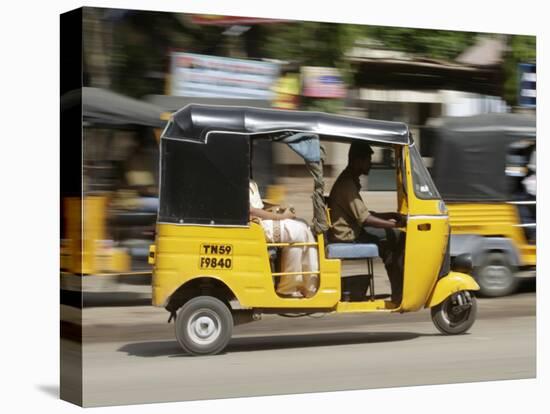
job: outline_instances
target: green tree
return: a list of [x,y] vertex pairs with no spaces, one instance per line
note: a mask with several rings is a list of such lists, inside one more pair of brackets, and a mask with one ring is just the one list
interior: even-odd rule
[[[325,66],[339,69],[347,86],[353,89],[356,68],[345,55],[362,40],[369,39],[376,43],[376,47],[405,52],[420,58],[451,61],[476,41],[478,33],[453,31],[301,21],[254,25],[239,38],[222,35],[228,27],[218,26],[201,26],[193,24],[189,15],[170,13],[126,10],[116,19],[100,13],[91,13],[88,24],[91,41],[87,47],[91,57],[86,56],[88,79],[108,84],[112,89],[131,96],[140,97],[146,94],[164,92],[164,74],[169,71],[169,51],[176,50],[220,56],[240,56],[259,59],[268,58],[294,62],[296,69],[300,66]],[[508,36],[509,47],[503,65],[504,82],[503,93],[507,103],[514,105],[517,101],[517,67],[520,62],[535,61],[535,36]],[[342,102],[337,100],[304,99],[306,108],[334,112],[340,109]],[[110,58],[104,62],[96,57],[102,55],[101,49]],[[103,37],[104,45],[97,43]]]
[[453,60],[463,51],[474,43],[478,34],[471,32],[450,31],[442,30],[371,26],[366,26],[366,35],[381,42],[387,49],[406,52],[421,57],[437,60]]
[[[420,57],[432,59],[449,60],[453,59],[466,48],[474,43],[477,33],[421,29],[344,24],[311,22],[296,22],[269,26],[261,32],[263,48],[261,51],[264,57],[293,61],[301,65],[336,67],[340,70],[348,87],[354,87],[354,75],[355,67],[345,55],[356,45],[359,40],[368,39],[374,40],[378,47],[405,52]],[[307,109],[320,110],[331,112],[338,112],[342,105],[342,101],[318,99],[305,99],[303,103]]]
[[519,78],[518,67],[519,63],[534,63],[536,59],[536,36],[514,35],[508,36],[508,50],[505,56],[504,65],[504,98],[508,104],[513,106],[518,104],[519,84]]
[[[264,57],[294,62],[299,66],[319,66],[334,67],[339,69],[345,82],[349,87],[353,86],[353,68],[350,62],[344,58],[346,52],[352,48],[356,40],[364,34],[365,26],[346,24],[315,22],[294,22],[282,24],[265,25],[260,35],[265,39],[261,43],[260,52]],[[343,101],[338,99],[320,99],[304,98],[301,105],[305,109],[327,112],[339,112],[343,105]]]
[[139,98],[147,94],[164,93],[165,85],[165,73],[169,70],[170,60],[170,51],[175,50],[224,56],[223,28],[214,26],[199,26],[192,24],[187,15],[159,12],[125,10],[115,19],[108,13],[95,15],[104,32],[103,38],[110,57],[109,68],[110,88],[123,94]]

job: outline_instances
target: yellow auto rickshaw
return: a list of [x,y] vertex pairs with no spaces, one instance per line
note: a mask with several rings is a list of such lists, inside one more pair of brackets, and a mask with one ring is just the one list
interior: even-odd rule
[[[62,153],[65,167],[62,171],[62,195],[61,281],[62,291],[87,292],[118,291],[122,284],[150,283],[151,271],[147,261],[148,247],[152,241],[158,207],[156,193],[156,176],[158,161],[158,138],[166,123],[162,118],[162,108],[100,88],[85,87],[67,92],[61,99],[62,117],[82,119],[82,125],[78,124],[73,133],[62,132],[63,147],[71,148],[78,146],[72,153],[82,153],[82,158],[75,159],[70,150]],[[71,168],[82,172],[82,180],[74,179]],[[74,138],[76,132],[82,140]],[[83,164],[74,166],[78,162]]]
[[[175,321],[175,335],[182,348],[192,354],[214,354],[222,351],[230,339],[234,325],[259,319],[262,314],[305,315],[316,313],[408,312],[430,307],[433,323],[443,334],[462,334],[471,327],[476,317],[476,298],[471,292],[479,288],[473,278],[463,272],[472,267],[466,254],[451,262],[449,254],[449,226],[447,209],[422,162],[407,125],[401,123],[370,120],[322,113],[221,106],[188,105],[173,115],[162,133],[160,147],[160,197],[155,242],[150,248],[149,261],[153,265],[152,304],[167,310]],[[394,303],[377,295],[374,288],[373,261],[379,254],[376,244],[344,243],[328,244],[325,235],[329,225],[324,197],[321,141],[350,142],[361,140],[393,151],[395,157],[398,211],[407,217],[407,225],[399,230],[406,233],[402,301]],[[268,140],[285,143],[303,158],[314,176],[314,210],[313,227],[317,241],[301,244],[318,248],[319,268],[319,285],[314,296],[307,298],[281,297],[275,292],[276,279],[284,275],[277,266],[277,249],[288,247],[290,243],[267,243],[261,224],[249,220],[250,149],[252,140]],[[359,295],[343,296],[341,267],[343,258],[364,261],[368,284]]]
[[533,114],[497,113],[463,117],[452,117],[433,120],[429,131],[433,137],[433,159],[432,176],[448,208],[452,233],[450,253],[452,257],[467,253],[472,256],[474,277],[480,286],[480,295],[491,297],[503,296],[516,292],[522,277],[535,276],[536,262],[536,195],[526,190],[526,180],[535,179],[536,118]]

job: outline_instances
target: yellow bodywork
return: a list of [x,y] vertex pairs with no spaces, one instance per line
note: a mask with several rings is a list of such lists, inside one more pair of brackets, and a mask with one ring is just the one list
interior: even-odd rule
[[110,246],[107,239],[106,223],[107,197],[103,196],[87,196],[82,199],[78,197],[68,197],[64,199],[64,216],[66,230],[61,252],[62,259],[61,264],[62,269],[74,274],[91,275],[89,274],[99,275],[113,273],[125,273],[131,270],[131,261],[128,252],[124,249]]
[[390,301],[380,300],[367,301],[359,302],[338,302],[336,309],[336,313],[347,313],[370,312],[388,312],[395,311],[398,307]]
[[405,211],[408,215],[406,231],[406,240],[403,289],[403,297],[401,305],[397,310],[401,312],[418,310],[423,307],[433,290],[436,283],[438,274],[444,259],[447,246],[449,231],[448,218],[445,211],[441,211],[440,200],[424,200],[417,197],[414,191],[414,184],[412,178],[409,150],[406,146],[403,150],[406,169],[407,207]]
[[[407,228],[400,229],[406,233],[403,300],[399,307],[389,301],[379,300],[356,302],[341,302],[341,261],[337,259],[327,259],[325,253],[324,235],[318,235],[316,247],[319,253],[319,289],[312,298],[282,298],[276,294],[265,236],[261,225],[251,221],[248,226],[236,227],[208,226],[158,223],[155,245],[151,247],[149,263],[153,265],[153,306],[166,306],[172,294],[187,283],[199,278],[212,278],[224,284],[229,288],[243,308],[295,310],[312,309],[345,313],[354,312],[398,312],[413,311],[432,304],[459,290],[478,288],[472,278],[459,276],[446,277],[437,282],[439,272],[445,256],[449,232],[448,216],[440,200],[417,198],[414,191],[408,147],[396,147],[396,166],[404,162],[406,178],[399,168],[397,174],[397,191],[399,211],[408,217]],[[406,179],[406,189],[401,185]]]
[[[200,277],[209,277],[223,282],[234,294],[242,307],[279,308],[334,308],[340,297],[340,260],[325,259],[323,238],[319,237],[320,286],[316,295],[311,298],[281,298],[276,294],[268,254],[268,250],[263,230],[259,224],[251,222],[249,227],[226,227],[192,226],[169,224],[158,224],[153,279],[153,305],[164,306],[172,293],[185,283]],[[221,246],[230,246],[230,254],[207,254],[211,252],[204,246]],[[231,266],[204,269],[205,259],[216,259],[218,263],[230,263]]]
[[450,272],[449,274],[438,281],[433,292],[424,306],[430,308],[439,304],[445,300],[449,296],[460,291],[468,290],[472,291],[479,290],[479,286],[475,280],[469,275],[457,272]]
[[64,198],[66,235],[65,246],[66,258],[63,263],[71,273],[80,274],[88,274],[93,273],[96,269],[95,259],[98,248],[97,241],[105,239],[105,211],[107,202],[105,197],[98,196],[96,197],[87,197],[83,199],[76,197]]
[[[407,234],[404,273],[403,298],[400,308],[401,311],[413,311],[422,308],[434,288],[439,270],[444,259],[449,230],[447,218],[443,216],[410,216],[407,225]],[[432,228],[428,231],[419,231],[417,227],[427,224]]]
[[528,243],[521,227],[518,227],[520,220],[517,208],[515,204],[499,203],[486,204],[476,203],[449,203],[448,205],[452,234],[474,234],[484,236],[495,236],[508,238],[514,245],[521,256],[521,262],[525,265],[536,265],[536,246]]

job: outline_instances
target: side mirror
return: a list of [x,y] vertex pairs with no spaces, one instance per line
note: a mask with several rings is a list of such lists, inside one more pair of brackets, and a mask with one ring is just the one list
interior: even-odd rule
[[453,271],[470,274],[472,272],[473,266],[472,255],[469,253],[465,253],[451,258],[451,270]]

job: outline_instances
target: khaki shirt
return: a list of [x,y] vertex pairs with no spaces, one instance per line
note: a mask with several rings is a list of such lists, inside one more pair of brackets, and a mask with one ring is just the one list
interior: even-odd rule
[[365,221],[369,215],[369,212],[359,193],[360,189],[359,177],[353,177],[349,169],[347,167],[339,176],[335,182],[330,193],[329,200],[329,204],[332,226],[329,232],[329,240],[336,241],[348,242],[356,240],[361,232]]

